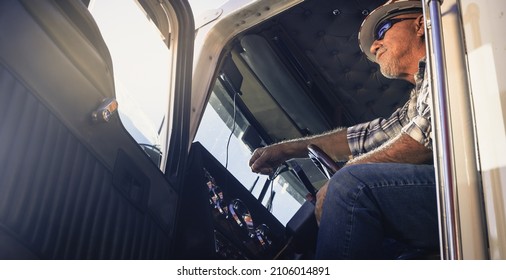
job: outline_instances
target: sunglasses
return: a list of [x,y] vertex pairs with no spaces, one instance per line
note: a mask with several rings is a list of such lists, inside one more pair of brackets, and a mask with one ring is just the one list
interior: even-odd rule
[[382,22],[378,25],[374,33],[374,40],[380,40],[384,38],[386,32],[395,24],[402,21],[407,20],[412,20],[417,18],[397,18],[395,19],[389,19]]

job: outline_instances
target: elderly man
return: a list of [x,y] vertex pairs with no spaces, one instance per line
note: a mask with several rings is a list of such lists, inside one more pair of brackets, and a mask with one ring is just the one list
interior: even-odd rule
[[315,212],[319,225],[316,258],[327,259],[369,259],[388,258],[393,256],[386,245],[386,240],[395,240],[395,244],[403,244],[401,248],[412,248],[433,250],[438,247],[438,233],[435,178],[432,156],[430,109],[430,90],[425,69],[425,31],[420,1],[401,0],[388,2],[372,12],[363,22],[359,34],[360,47],[369,59],[379,64],[382,74],[387,77],[406,80],[414,85],[410,98],[404,106],[396,111],[387,119],[378,119],[344,129],[340,129],[321,135],[284,142],[258,149],[253,153],[250,163],[252,171],[267,174],[287,159],[306,156],[309,143],[317,145],[336,161],[348,161],[345,167],[338,171],[318,192]]

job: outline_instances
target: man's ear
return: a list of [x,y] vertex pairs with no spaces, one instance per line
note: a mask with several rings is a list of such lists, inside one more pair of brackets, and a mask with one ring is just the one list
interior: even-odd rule
[[419,15],[416,19],[416,20],[417,36],[422,37],[425,35],[424,20],[424,19],[423,15]]

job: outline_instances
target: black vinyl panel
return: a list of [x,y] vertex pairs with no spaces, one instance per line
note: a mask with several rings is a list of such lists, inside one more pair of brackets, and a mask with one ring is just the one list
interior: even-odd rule
[[[31,93],[19,80],[2,65],[0,69],[0,228],[19,244],[0,244],[4,250],[10,246],[23,246],[39,258],[48,259],[152,259],[168,258],[170,240],[151,216],[143,213],[136,208],[113,186],[112,173],[43,105]],[[9,257],[18,258],[14,255]]]
[[385,2],[376,0],[307,0],[251,31],[260,34],[269,39],[281,57],[285,59],[287,64],[298,65],[299,78],[308,89],[310,95],[321,107],[334,126],[347,126],[371,120],[380,117],[386,117],[407,101],[412,86],[406,81],[386,79],[380,72],[378,65],[368,60],[361,51],[358,44],[358,33],[361,23],[366,16],[377,7]]

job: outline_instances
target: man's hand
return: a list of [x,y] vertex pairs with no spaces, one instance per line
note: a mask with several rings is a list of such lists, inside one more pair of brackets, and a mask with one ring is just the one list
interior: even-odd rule
[[316,195],[315,214],[318,225],[319,226],[322,213],[324,200],[326,196],[328,185],[328,180],[321,189],[318,191]]
[[314,136],[310,136],[288,141],[282,142],[265,147],[259,148],[254,151],[249,162],[250,169],[254,172],[268,175],[272,173],[280,164],[291,158],[304,158],[308,156],[308,152],[307,148],[309,144],[314,144],[319,147],[335,160],[339,160],[348,159],[351,154],[347,140],[347,129],[339,128],[329,132]]
[[287,160],[286,156],[284,152],[284,148],[279,144],[275,144],[275,145],[259,148],[254,151],[251,158],[249,162],[250,167],[253,172],[267,175],[272,173],[280,164]]

